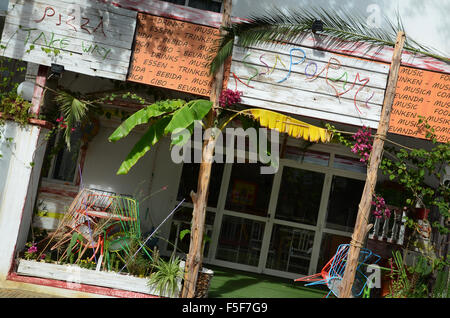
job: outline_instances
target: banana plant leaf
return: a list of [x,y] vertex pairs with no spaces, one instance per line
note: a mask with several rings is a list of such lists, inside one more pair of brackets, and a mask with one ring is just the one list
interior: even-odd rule
[[186,102],[182,100],[171,100],[167,101],[161,101],[148,106],[138,111],[125,120],[109,137],[109,141],[114,142],[119,140],[127,136],[131,131],[135,127],[142,124],[146,124],[152,118],[158,117],[175,111],[186,104]]
[[146,154],[159,140],[164,134],[165,129],[171,119],[171,116],[167,116],[160,119],[149,127],[147,131],[141,138],[134,146],[126,158],[122,163],[117,172],[118,175],[123,175],[128,173],[132,167],[136,164],[138,160]]

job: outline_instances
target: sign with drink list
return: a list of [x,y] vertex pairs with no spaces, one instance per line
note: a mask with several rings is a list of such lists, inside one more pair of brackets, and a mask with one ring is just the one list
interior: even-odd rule
[[209,96],[211,92],[212,78],[209,73],[209,64],[216,52],[216,42],[219,38],[220,34],[218,29],[181,21],[139,13],[137,19],[138,23],[128,80],[132,81],[189,93],[202,96]]
[[450,115],[449,111],[450,101],[450,74],[429,71],[401,66],[393,107],[390,120],[390,127],[389,132],[418,138],[426,138],[426,132],[418,126],[419,116],[424,117],[427,122],[433,128],[439,142],[445,143],[450,141]]

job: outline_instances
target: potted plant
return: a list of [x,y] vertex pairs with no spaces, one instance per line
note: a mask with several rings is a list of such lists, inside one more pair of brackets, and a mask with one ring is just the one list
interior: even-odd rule
[[178,297],[178,295],[181,290],[181,281],[184,272],[182,266],[180,257],[175,257],[171,256],[169,260],[165,260],[160,257],[154,265],[155,271],[151,275],[148,281],[148,286],[153,289],[157,291],[159,295],[170,297]]

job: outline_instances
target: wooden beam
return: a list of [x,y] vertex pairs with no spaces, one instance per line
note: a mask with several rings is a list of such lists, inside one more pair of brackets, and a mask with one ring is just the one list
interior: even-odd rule
[[348,298],[352,297],[351,291],[355,277],[359,254],[367,233],[371,226],[368,223],[370,212],[372,198],[377,180],[378,167],[381,161],[385,138],[389,128],[390,115],[392,109],[401,61],[402,51],[405,41],[405,32],[398,32],[388,82],[383,106],[380,121],[369,160],[365,185],[359,206],[357,218],[348,254],[346,267],[340,287],[339,298]]
[[43,102],[44,94],[44,89],[47,79],[47,75],[49,67],[44,65],[39,65],[38,72],[36,77],[34,90],[31,103],[32,103],[31,113],[37,116],[39,115],[41,107]]
[[[194,298],[196,286],[199,271],[202,267],[203,257],[203,241],[205,229],[205,219],[211,173],[215,143],[215,138],[212,134],[204,141],[202,151],[202,160],[199,172],[197,189],[197,193],[191,192],[192,201],[194,206],[192,220],[189,254],[187,256],[185,269],[184,284],[181,296],[183,298]],[[216,118],[216,108],[218,107],[220,94],[223,86],[224,72],[223,65],[215,75],[213,81],[210,99],[213,103],[212,109],[209,113],[207,119],[207,127],[214,127],[214,122]],[[222,26],[230,25],[231,20],[230,18],[231,14],[232,0],[223,0],[224,9],[222,17]],[[221,32],[225,32],[222,28]]]

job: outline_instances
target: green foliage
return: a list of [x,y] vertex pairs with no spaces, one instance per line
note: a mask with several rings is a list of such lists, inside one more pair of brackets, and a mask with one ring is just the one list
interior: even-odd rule
[[[390,277],[392,280],[390,293],[386,296],[389,298],[426,298],[430,297],[445,298],[448,293],[447,279],[449,274],[445,267],[450,265],[448,255],[447,259],[441,258],[432,258],[419,254],[417,261],[413,266],[406,266],[399,250],[393,253],[392,261],[395,271],[391,272]],[[429,283],[433,281],[436,277],[434,286]]]
[[28,120],[33,117],[33,116],[28,113],[32,105],[27,101],[26,101],[20,96],[13,94],[8,95],[10,96],[4,96],[0,101],[0,111],[3,115],[3,119],[11,119],[20,124],[20,125],[24,125],[28,124]]
[[72,128],[74,128],[77,123],[81,123],[86,117],[88,109],[86,102],[76,97],[74,93],[70,93],[66,91],[60,91],[55,97],[56,104],[59,104],[61,113],[62,113],[65,120],[66,126],[65,124],[64,138],[69,151],[71,146],[70,143]]
[[109,138],[109,141],[114,142],[119,140],[127,136],[136,126],[148,123],[149,120],[174,111],[185,105],[185,101],[179,100],[173,100],[171,101],[163,101],[157,102],[140,110],[136,112],[125,120],[113,133]]
[[[131,130],[137,126],[148,122],[151,118],[155,119],[146,132],[134,146],[117,171],[117,175],[127,174],[130,170],[137,162],[141,158],[165,135],[172,134],[185,129],[192,134],[194,122],[198,120],[202,120],[210,110],[212,106],[212,102],[205,100],[194,100],[187,103],[181,100],[167,100],[152,104],[143,109],[138,111],[127,119],[110,135],[109,140],[113,142],[121,139],[128,135]],[[180,142],[180,140],[173,140],[172,145]]]
[[150,277],[148,281],[148,285],[155,288],[161,295],[167,294],[170,295],[175,295],[179,292],[178,287],[178,282],[183,276],[183,272],[180,266],[181,260],[177,257],[172,257],[167,261],[161,258],[158,261],[155,265],[156,270]]

